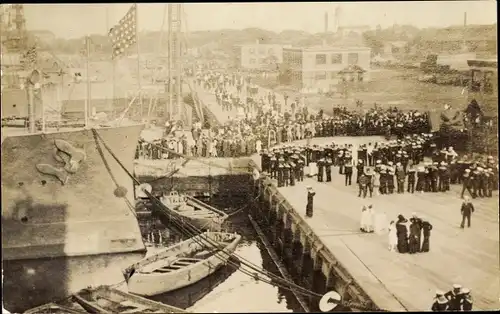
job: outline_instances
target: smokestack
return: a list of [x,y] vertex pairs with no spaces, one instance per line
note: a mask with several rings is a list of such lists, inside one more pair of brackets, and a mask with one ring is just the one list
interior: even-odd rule
[[324,33],[328,33],[328,12],[325,12],[324,17]]
[[467,12],[464,12],[464,27],[468,26],[467,25]]

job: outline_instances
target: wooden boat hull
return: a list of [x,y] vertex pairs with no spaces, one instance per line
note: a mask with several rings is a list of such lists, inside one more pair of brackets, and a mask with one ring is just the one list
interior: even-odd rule
[[[168,273],[145,273],[138,271],[132,274],[127,283],[129,292],[144,296],[152,296],[176,290],[193,284],[212,274],[226,264],[231,255],[235,250],[241,239],[241,235],[234,235],[234,239],[224,247],[223,251],[211,256],[196,263]],[[182,246],[194,242],[192,238],[164,250],[164,252],[173,251],[179,254],[183,252]],[[162,253],[158,253],[157,257]],[[217,235],[217,232],[212,233]]]
[[88,313],[83,308],[79,306],[81,308],[79,309],[75,309],[72,305],[72,307],[62,305],[54,303],[49,303],[26,311],[22,314],[58,314],[56,313],[65,314],[83,314]]
[[[106,274],[117,273],[108,283],[120,282],[121,264],[127,265],[141,259],[145,253],[145,249],[137,220],[124,198],[114,196],[116,186],[107,170],[107,165],[117,182],[128,190],[125,196],[133,203],[132,181],[117,162],[105,151],[106,166],[99,152],[91,130],[72,130],[42,134],[6,135],[2,133],[1,173],[2,177],[2,251],[4,282],[4,306],[9,311],[20,312],[71,294],[91,284],[104,284],[108,282],[99,282]],[[127,169],[132,169],[136,144],[143,126],[134,125],[114,128],[99,128],[98,133],[122,162]],[[36,166],[43,164],[59,167],[64,165],[55,159],[56,141],[63,141],[84,152],[86,159],[82,161],[64,184],[55,176],[40,172]],[[119,269],[115,272],[110,271],[110,267],[115,264]]]
[[111,254],[87,256],[49,258],[9,261],[3,261],[4,280],[3,285],[3,300],[5,309],[13,313],[20,313],[26,310],[46,303],[50,301],[62,299],[85,287],[106,284],[113,284],[123,281],[122,269],[144,257],[145,253],[123,253],[121,254]]
[[[185,208],[194,208],[191,210],[183,209],[181,208],[175,211],[180,215],[189,223],[201,231],[209,231],[220,232],[223,228],[223,223],[230,217],[225,213],[192,197],[186,196],[187,202]],[[166,226],[170,226],[169,218],[161,214],[159,216],[160,221]]]
[[73,296],[74,300],[79,304],[89,313],[188,313],[187,311],[168,305],[158,302],[146,299],[142,297],[128,293],[106,286],[101,286],[93,289],[84,289],[80,291]]

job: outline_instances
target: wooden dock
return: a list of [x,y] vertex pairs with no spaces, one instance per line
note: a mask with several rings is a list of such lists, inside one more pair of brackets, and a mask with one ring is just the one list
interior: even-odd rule
[[[498,191],[494,192],[493,198],[475,199],[473,203],[476,210],[472,217],[472,228],[461,229],[460,196],[461,186],[454,185],[448,193],[398,194],[359,198],[354,174],[352,186],[344,187],[344,177],[338,174],[338,167],[332,170],[332,182],[319,182],[314,178],[308,178],[294,186],[284,187],[277,189],[304,219],[307,197],[306,186],[311,186],[316,192],[313,217],[305,219],[309,226],[337,260],[352,276],[358,284],[380,309],[416,311],[430,309],[436,289],[448,291],[454,283],[458,283],[470,289],[474,299],[474,310],[491,310],[500,308],[498,196]],[[430,241],[430,252],[411,255],[388,251],[388,238],[387,233],[379,235],[359,232],[361,207],[372,204],[376,213],[385,213],[387,217],[387,224],[401,214],[408,218],[414,213],[425,217],[433,226]],[[260,167],[260,157],[256,155],[253,159]],[[352,142],[360,141],[364,138],[351,138]]]

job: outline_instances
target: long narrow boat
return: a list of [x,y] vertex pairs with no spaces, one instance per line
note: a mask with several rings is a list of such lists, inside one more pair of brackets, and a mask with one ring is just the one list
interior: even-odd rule
[[132,265],[123,271],[127,279],[128,289],[130,293],[146,296],[152,296],[182,288],[197,282],[213,273],[227,262],[241,240],[241,236],[235,233],[211,232],[206,232],[172,246],[164,250],[146,258]]
[[[54,314],[58,313],[65,314],[85,314],[89,312],[85,311],[82,307],[80,307],[77,303],[76,306],[68,306],[55,303],[51,302],[28,310],[23,313],[26,314],[49,314],[47,313]],[[75,308],[77,306],[80,308]]]
[[81,290],[73,296],[76,302],[77,302],[89,313],[174,313],[189,313],[186,311],[175,307],[151,300],[115,289],[108,286],[100,286],[96,288],[89,288]]
[[[210,230],[211,231],[220,231],[224,222],[229,216],[225,213],[217,209],[194,198],[185,195],[181,195],[176,191],[171,191],[168,195],[161,198],[162,203],[172,210],[173,210],[186,219],[194,226],[202,231]],[[160,221],[162,218],[160,215]]]

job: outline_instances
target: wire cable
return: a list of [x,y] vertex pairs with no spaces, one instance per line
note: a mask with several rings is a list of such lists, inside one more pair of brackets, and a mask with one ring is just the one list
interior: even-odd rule
[[[206,246],[207,243],[213,247],[220,250],[213,255],[224,261],[225,264],[230,265],[239,271],[258,280],[300,294],[316,298],[321,298],[322,295],[313,291],[298,285],[281,277],[259,268],[244,258],[240,256],[226,252],[220,244],[202,235],[198,229],[187,222],[177,220],[180,215],[171,210],[149,192],[145,190],[144,192],[148,195],[153,203],[157,205],[160,210],[171,218],[174,216],[174,219],[170,219],[177,227],[187,235],[192,237],[193,240],[198,241],[197,237],[200,239],[201,245]],[[134,181],[138,182],[138,180],[128,171],[114,154],[103,140],[98,134],[96,130],[92,129],[97,135],[112,157],[119,163],[122,168]],[[230,257],[234,255],[239,260],[241,264],[256,272],[252,273],[246,269],[241,268],[240,265],[236,265],[230,261]],[[346,302],[338,302],[341,304],[366,310],[374,310],[373,308],[369,308],[355,304]],[[268,280],[258,276],[260,274],[270,279]],[[225,258],[220,258],[222,254],[229,255]]]

